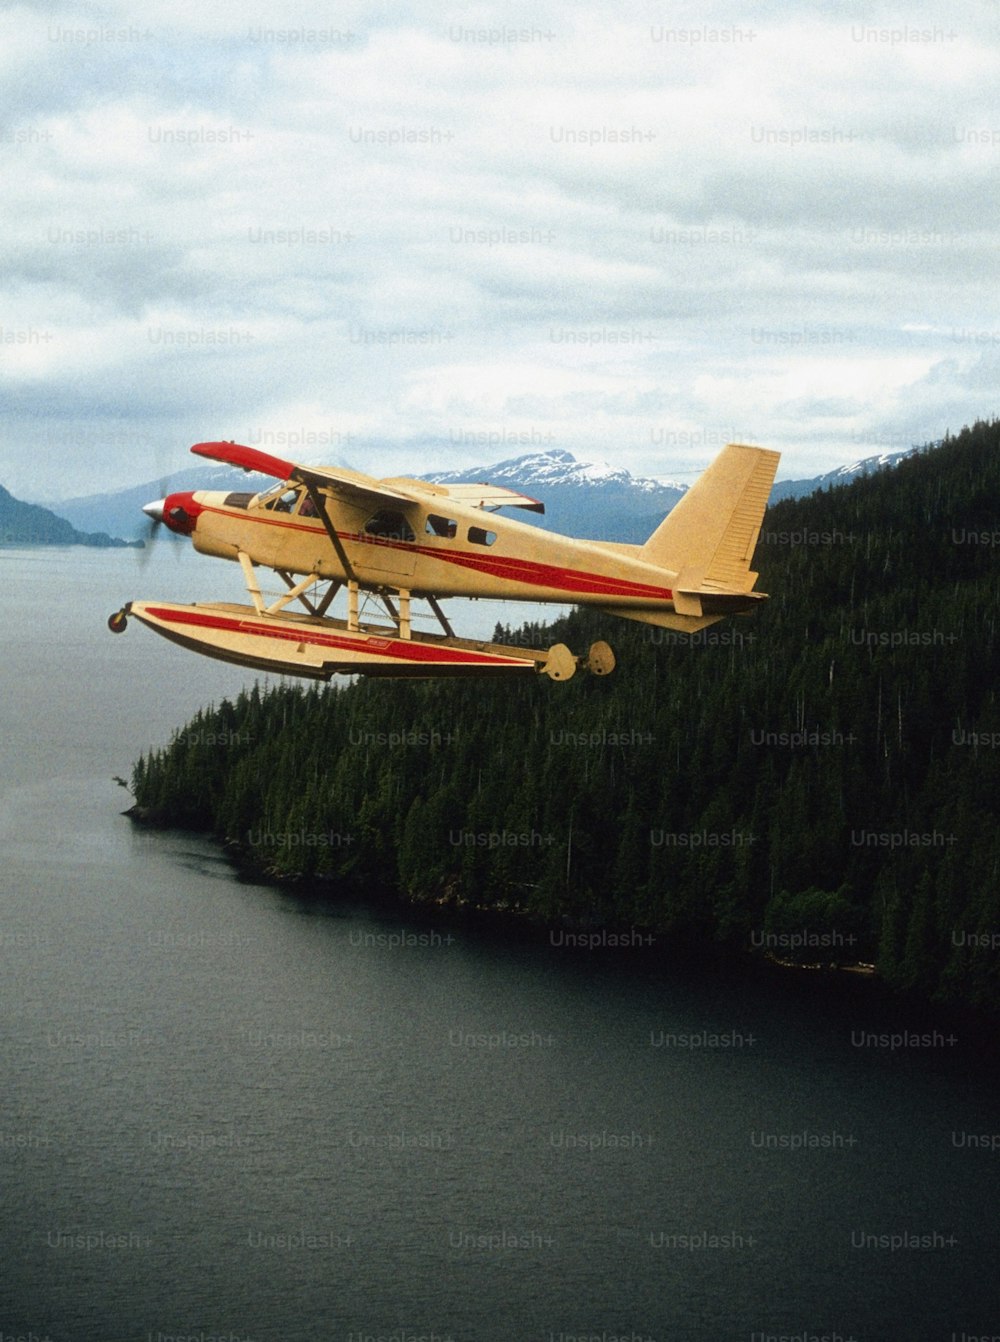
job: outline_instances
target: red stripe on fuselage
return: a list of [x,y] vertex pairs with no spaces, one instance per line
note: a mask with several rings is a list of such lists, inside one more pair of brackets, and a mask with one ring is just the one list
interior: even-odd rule
[[[447,550],[419,545],[415,542],[400,542],[338,530],[337,534],[342,540],[391,549],[449,563],[494,577],[537,587],[545,587],[569,593],[586,593],[612,597],[635,597],[661,601],[672,601],[672,589],[524,559],[499,557],[468,551]],[[257,512],[228,510],[205,505],[203,511],[317,535],[326,534],[319,526],[273,517],[263,517]]]
[[665,600],[672,599],[672,590],[590,572],[511,557],[493,557],[465,551],[451,553],[418,547],[418,553],[443,559],[456,565],[502,579],[574,593],[587,593],[615,597],[629,596]]

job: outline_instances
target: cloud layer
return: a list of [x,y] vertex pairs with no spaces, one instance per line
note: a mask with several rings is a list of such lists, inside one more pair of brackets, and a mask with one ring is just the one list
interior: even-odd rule
[[804,476],[882,449],[896,450],[996,411],[1000,318],[996,306],[999,137],[997,6],[987,2],[949,18],[931,4],[866,18],[860,5],[755,6],[752,21],[720,5],[598,7],[561,3],[425,10],[421,7],[299,4],[292,18],[264,3],[64,5],[55,0],[14,7],[0,59],[0,152],[5,188],[0,304],[0,482],[33,497],[59,498],[147,478],[182,465],[189,442],[223,436],[386,474],[474,465],[485,435],[562,447],[662,478],[694,473],[729,438],[781,448],[784,475]]

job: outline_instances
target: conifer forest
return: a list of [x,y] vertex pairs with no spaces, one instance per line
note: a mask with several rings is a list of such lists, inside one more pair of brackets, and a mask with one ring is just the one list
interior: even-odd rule
[[601,637],[614,646],[618,669],[605,678],[401,682],[376,680],[321,687],[280,683],[204,710],[163,749],[137,761],[132,780],[138,813],[161,823],[205,830],[232,844],[249,868],[276,877],[323,881],[329,890],[389,890],[418,903],[455,903],[582,927],[639,928],[811,962],[872,963],[885,983],[924,998],[1000,1010],[1000,708],[1000,634],[1000,421],[977,423],[884,471],[767,510],[756,554],[757,587],[771,596],[753,616],[731,618],[691,636],[578,610],[552,626],[497,627],[498,641],[584,646]]

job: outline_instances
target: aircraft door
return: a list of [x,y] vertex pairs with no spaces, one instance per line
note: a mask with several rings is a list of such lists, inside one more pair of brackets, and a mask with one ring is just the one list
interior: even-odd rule
[[358,536],[361,545],[356,562],[370,570],[385,574],[388,581],[405,585],[405,580],[413,574],[416,560],[416,536],[412,525],[405,515],[397,509],[383,508],[374,513],[363,526]]

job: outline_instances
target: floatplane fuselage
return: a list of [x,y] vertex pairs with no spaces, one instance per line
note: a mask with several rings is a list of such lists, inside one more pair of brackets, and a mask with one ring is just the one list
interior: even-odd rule
[[[429,675],[538,670],[564,680],[580,665],[603,675],[615,665],[607,644],[595,644],[585,658],[575,658],[562,645],[536,650],[458,639],[437,603],[445,597],[473,597],[592,606],[628,619],[692,633],[730,614],[748,611],[764,598],[749,567],[779,454],[738,444],[727,446],[643,545],[583,540],[555,534],[497,513],[503,505],[544,512],[543,504],[515,491],[487,485],[442,485],[409,478],[377,479],[344,469],[301,466],[234,443],[204,443],[191,448],[194,453],[272,475],[280,482],[264,492],[198,491],[170,494],[144,511],[190,541],[200,553],[241,563],[253,606],[132,602],[108,622],[117,632],[131,613],[170,639],[225,660],[323,678],[339,670],[388,675]],[[441,623],[443,634],[419,634],[411,628],[411,600],[425,599]],[[358,595],[367,593],[379,598],[389,615],[388,627],[361,624]],[[258,566],[276,570],[288,590],[266,605],[254,572]],[[347,587],[347,621],[327,617],[332,598]],[[292,600],[304,605],[305,615],[287,611]]]

